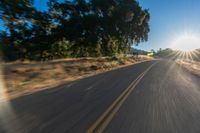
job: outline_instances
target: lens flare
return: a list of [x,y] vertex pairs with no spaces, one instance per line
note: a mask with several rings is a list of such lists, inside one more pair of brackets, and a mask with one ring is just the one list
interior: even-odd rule
[[22,133],[23,132],[25,131],[22,131],[23,128],[20,128],[23,126],[21,126],[19,121],[16,120],[18,120],[14,110],[13,109],[11,104],[8,98],[6,91],[6,86],[5,88],[3,77],[2,70],[1,59],[0,62],[0,125],[1,129],[0,127],[0,132],[7,132],[12,133],[17,132],[21,130]]
[[197,35],[188,33],[184,33],[186,34],[183,34],[179,36],[176,37],[173,42],[172,42],[170,47],[175,50],[186,51],[184,52],[194,51],[194,50],[199,48],[200,46],[200,39]]

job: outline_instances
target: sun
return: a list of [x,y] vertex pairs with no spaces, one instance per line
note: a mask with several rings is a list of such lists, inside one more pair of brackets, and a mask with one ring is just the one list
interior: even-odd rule
[[184,52],[194,51],[196,49],[200,48],[200,36],[199,36],[192,34],[187,33],[177,36],[171,44],[171,48],[175,50],[186,51]]

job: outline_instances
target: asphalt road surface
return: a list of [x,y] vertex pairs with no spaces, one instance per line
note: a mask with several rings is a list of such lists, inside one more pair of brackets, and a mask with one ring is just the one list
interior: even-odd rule
[[90,133],[94,132],[117,133],[200,133],[200,77],[197,76],[190,73],[172,61],[168,60],[154,60],[111,71],[87,78],[54,88],[42,91],[29,95],[20,97],[10,101],[0,101],[0,132],[3,133]]

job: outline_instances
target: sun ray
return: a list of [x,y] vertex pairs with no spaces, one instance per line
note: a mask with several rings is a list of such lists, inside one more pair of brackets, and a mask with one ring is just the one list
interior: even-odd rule
[[[186,51],[184,52],[194,51],[194,50],[199,48],[200,40],[199,36],[196,32],[196,34],[194,33],[184,32],[183,34],[179,34],[179,36],[176,36],[174,40],[171,42],[170,47],[171,48],[175,50]],[[183,54],[186,56],[186,59],[188,55]]]
[[194,61],[194,60],[191,53],[193,52],[189,52],[187,53],[188,55],[190,60]]

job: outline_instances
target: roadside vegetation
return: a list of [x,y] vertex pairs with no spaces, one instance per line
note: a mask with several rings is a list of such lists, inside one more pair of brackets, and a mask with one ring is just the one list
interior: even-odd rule
[[192,73],[200,77],[200,62],[199,61],[185,60],[177,60],[176,62],[183,67]]
[[142,8],[137,0],[71,0],[62,1],[56,0],[49,0],[47,3],[47,10],[43,11],[37,9],[34,5],[34,0],[0,0],[0,17],[4,23],[5,29],[0,32],[0,44],[2,51],[1,55],[5,61],[25,60],[42,60],[42,61],[62,58],[83,57],[95,57],[112,56],[118,54],[126,54],[130,51],[130,47],[148,39],[149,23],[150,16],[148,10]]
[[8,93],[11,97],[15,97],[21,95],[33,93],[33,92],[54,87],[71,82],[72,81],[97,74],[125,66],[144,61],[151,60],[152,58],[148,56],[142,55],[137,56],[127,57],[115,57],[83,58],[73,58],[54,60],[55,61],[39,62],[36,61],[32,62],[18,62],[6,63],[3,65],[4,69],[3,75],[5,80],[6,89],[6,93]]
[[133,49],[132,46],[148,40],[150,14],[147,9],[143,9],[136,0],[67,0],[63,1],[59,0],[47,0],[47,8],[44,10],[39,10],[34,4],[34,0],[0,0],[0,18],[5,27],[0,30],[0,56],[4,63],[3,65],[3,74],[6,87],[6,93],[19,95],[20,94],[31,93],[42,89],[56,86],[67,83],[71,81],[106,71],[146,60],[149,60],[153,58],[146,56],[142,56],[139,54],[146,55],[148,52],[140,50]]

